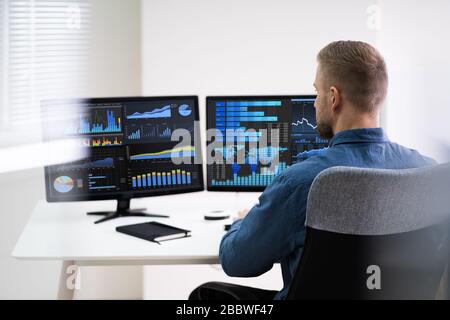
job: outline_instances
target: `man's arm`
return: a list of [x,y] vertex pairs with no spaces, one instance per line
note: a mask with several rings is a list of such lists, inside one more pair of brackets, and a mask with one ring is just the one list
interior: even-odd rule
[[228,276],[249,277],[258,276],[270,270],[274,263],[278,262],[304,243],[306,201],[309,187],[298,185],[292,187],[284,177],[280,176],[269,186],[259,199],[259,204],[252,208],[245,218],[234,223],[229,231],[222,240],[220,246],[220,261],[225,272]]

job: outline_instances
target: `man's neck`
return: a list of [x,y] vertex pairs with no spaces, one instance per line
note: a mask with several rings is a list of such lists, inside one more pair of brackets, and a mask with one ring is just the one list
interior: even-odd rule
[[367,113],[361,114],[356,114],[354,113],[350,115],[342,115],[338,120],[333,128],[334,134],[343,131],[355,129],[361,129],[380,128],[379,114],[374,115],[366,114]]

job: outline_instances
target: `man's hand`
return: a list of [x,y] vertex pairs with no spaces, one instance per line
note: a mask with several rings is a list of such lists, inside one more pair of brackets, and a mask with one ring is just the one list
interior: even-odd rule
[[243,219],[246,217],[250,210],[248,209],[244,209],[246,210],[242,210],[237,213],[237,215],[232,219],[235,221]]

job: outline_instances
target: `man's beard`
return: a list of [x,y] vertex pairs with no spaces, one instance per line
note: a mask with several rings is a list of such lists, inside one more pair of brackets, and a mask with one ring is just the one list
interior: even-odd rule
[[317,126],[317,130],[322,138],[329,140],[333,138],[334,134],[331,126],[328,125],[323,123],[318,123]]

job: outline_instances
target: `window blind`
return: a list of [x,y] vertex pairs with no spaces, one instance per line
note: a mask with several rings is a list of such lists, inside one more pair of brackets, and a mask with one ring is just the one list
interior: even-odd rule
[[23,139],[40,129],[40,101],[48,99],[85,96],[87,88],[87,75],[89,47],[90,11],[89,0],[1,0],[2,4],[2,21],[3,27],[2,39],[3,81],[2,90],[3,95],[1,129]]

